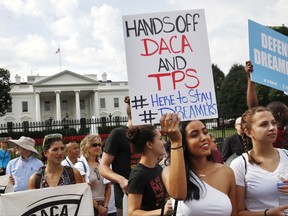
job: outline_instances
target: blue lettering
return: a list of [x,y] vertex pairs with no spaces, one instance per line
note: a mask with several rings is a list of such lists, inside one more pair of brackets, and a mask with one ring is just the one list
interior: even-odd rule
[[212,104],[212,93],[210,92],[201,92],[203,93],[198,92],[198,90],[191,89],[190,91],[189,89],[188,95],[191,97],[190,102],[192,103],[203,102],[208,101],[209,104]]
[[153,107],[158,106],[168,106],[175,105],[175,102],[174,95],[162,96],[159,97],[157,93],[154,98],[152,94],[151,97],[151,102]]

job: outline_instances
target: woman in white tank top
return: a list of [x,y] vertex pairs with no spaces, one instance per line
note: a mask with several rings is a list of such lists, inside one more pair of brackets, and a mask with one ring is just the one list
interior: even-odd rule
[[[211,152],[211,139],[205,126],[201,121],[195,120],[196,121],[182,122],[182,128],[181,130],[183,142],[185,166],[187,183],[187,195],[185,199],[186,200],[178,201],[177,210],[177,215],[181,215],[198,216],[202,215],[209,216],[233,216],[237,215],[236,207],[235,184],[235,180],[233,170],[226,165],[217,163],[214,162]],[[175,202],[173,199],[173,207]],[[173,149],[171,152],[177,150]]]

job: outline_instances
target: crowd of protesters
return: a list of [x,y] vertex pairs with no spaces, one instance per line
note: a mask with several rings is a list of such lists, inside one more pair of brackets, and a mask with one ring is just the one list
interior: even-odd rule
[[[248,79],[247,100],[248,110],[235,121],[235,128],[237,133],[225,140],[223,151],[218,151],[215,136],[208,131],[204,123],[199,120],[185,121],[181,122],[177,114],[163,114],[160,120],[160,128],[150,125],[132,125],[129,96],[124,100],[127,105],[127,110],[128,121],[126,126],[113,129],[104,143],[98,134],[87,135],[80,143],[72,142],[64,144],[62,134],[48,134],[44,137],[43,144],[42,161],[38,159],[40,153],[35,148],[35,141],[31,138],[23,136],[18,139],[4,138],[0,140],[1,145],[0,154],[1,175],[9,175],[9,181],[14,187],[15,192],[30,189],[38,189],[87,182],[91,187],[94,211],[94,215],[104,216],[173,215],[189,215],[194,216],[205,215],[214,216],[239,215],[244,216],[253,215],[276,216],[284,215],[284,210],[288,208],[288,204],[279,205],[278,198],[282,193],[288,193],[288,179],[279,179],[278,175],[282,167],[288,166],[288,152],[285,148],[284,130],[288,122],[288,109],[286,105],[280,102],[271,102],[267,107],[259,106],[254,85],[250,78],[254,68],[249,60],[245,68]],[[10,153],[15,151],[19,157],[10,160]],[[276,184],[285,183],[277,188]]]

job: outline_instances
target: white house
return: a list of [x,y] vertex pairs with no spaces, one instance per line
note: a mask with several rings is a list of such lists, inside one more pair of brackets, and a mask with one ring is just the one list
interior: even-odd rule
[[82,75],[66,70],[52,76],[43,76],[33,75],[27,76],[27,82],[21,82],[21,77],[17,75],[15,78],[15,83],[11,83],[11,90],[10,94],[12,98],[12,105],[6,114],[0,118],[0,123],[7,123],[11,122],[15,123],[28,122],[38,122],[50,119],[56,120],[71,119],[111,117],[122,116],[126,116],[126,105],[124,102],[124,98],[129,92],[128,81],[123,81],[113,82],[107,79],[107,73],[102,73],[102,80],[98,80],[96,75]]

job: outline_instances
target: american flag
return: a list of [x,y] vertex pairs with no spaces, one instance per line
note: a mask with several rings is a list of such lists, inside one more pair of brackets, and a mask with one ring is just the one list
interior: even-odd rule
[[60,46],[55,53],[55,54],[60,53]]

